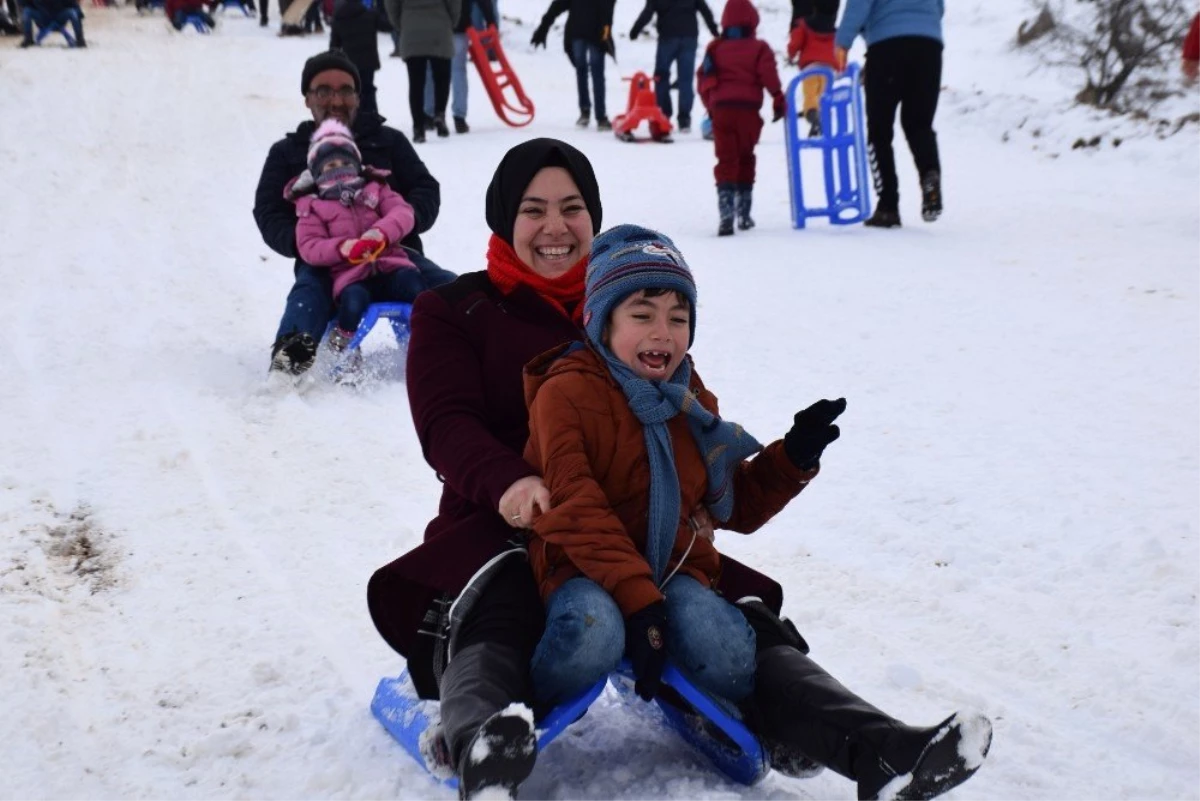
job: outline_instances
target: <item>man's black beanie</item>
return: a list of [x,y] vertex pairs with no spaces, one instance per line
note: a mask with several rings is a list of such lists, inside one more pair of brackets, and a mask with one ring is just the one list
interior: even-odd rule
[[356,91],[361,91],[360,76],[356,67],[342,50],[334,49],[314,55],[307,60],[303,68],[301,86],[302,94],[307,95],[313,78],[318,74],[327,70],[337,70],[345,72],[352,77],[354,85]]
[[511,148],[501,160],[488,187],[486,195],[486,220],[490,229],[508,244],[512,244],[513,231],[521,200],[527,187],[537,173],[545,167],[562,167],[570,173],[590,214],[594,235],[601,229],[602,209],[598,185],[591,163],[583,153],[565,142],[550,138],[536,138]]

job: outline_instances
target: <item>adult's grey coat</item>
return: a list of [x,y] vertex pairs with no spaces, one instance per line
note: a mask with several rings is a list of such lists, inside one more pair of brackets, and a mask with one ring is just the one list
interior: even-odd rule
[[400,34],[399,51],[402,58],[427,57],[450,59],[454,56],[453,28],[460,14],[462,0],[385,0],[385,8],[392,25]]

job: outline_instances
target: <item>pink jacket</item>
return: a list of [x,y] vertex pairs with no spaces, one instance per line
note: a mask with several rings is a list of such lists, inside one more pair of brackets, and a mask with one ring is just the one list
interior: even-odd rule
[[[344,206],[340,201],[322,199],[313,195],[304,195],[296,200],[298,220],[296,231],[297,248],[300,258],[311,265],[330,267],[333,278],[333,298],[337,298],[346,286],[365,279],[378,272],[392,272],[402,269],[416,269],[399,242],[414,228],[414,211],[404,198],[380,180],[371,177],[352,206]],[[358,238],[373,227],[386,236],[389,246],[375,261],[354,266],[343,258],[338,249],[345,240]]]

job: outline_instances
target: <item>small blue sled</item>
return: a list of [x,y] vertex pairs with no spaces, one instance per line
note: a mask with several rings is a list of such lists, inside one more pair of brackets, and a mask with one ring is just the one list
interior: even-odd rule
[[[706,756],[714,766],[732,780],[743,785],[755,785],[770,771],[770,765],[766,753],[757,739],[733,713],[698,690],[672,665],[668,663],[663,672],[663,684],[678,694],[682,703],[671,703],[660,697],[656,700],[669,726]],[[406,671],[398,677],[381,679],[371,704],[372,713],[409,754],[448,787],[457,788],[457,779],[435,745],[441,723],[438,702],[419,700]],[[538,750],[542,750],[569,726],[582,716],[610,681],[622,698],[632,703],[639,700],[634,691],[634,677],[628,661],[623,661],[616,671],[567,702],[556,707],[537,724]]]

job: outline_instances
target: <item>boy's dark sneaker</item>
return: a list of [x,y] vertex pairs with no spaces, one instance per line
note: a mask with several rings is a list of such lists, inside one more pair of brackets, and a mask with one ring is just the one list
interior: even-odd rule
[[863,223],[866,227],[891,228],[901,227],[901,221],[897,210],[880,207],[876,209],[873,215]]
[[590,121],[590,110],[581,110],[580,116],[576,121],[576,126],[580,128],[586,128]]
[[927,222],[933,222],[939,217],[942,211],[942,199],[940,185],[940,170],[929,170],[921,179],[922,201],[921,218]]
[[468,124],[464,117],[454,116],[453,118],[456,134],[464,134],[469,133],[470,129]]
[[459,769],[459,799],[500,798],[499,792],[506,792],[509,798],[516,798],[517,787],[530,775],[536,760],[537,746],[532,713],[522,705],[514,704],[488,718],[482,725],[463,752]]
[[445,120],[444,116],[439,116],[434,118],[434,127],[438,137],[444,138],[450,135],[449,129]]
[[316,356],[317,344],[311,336],[305,333],[295,332],[280,337],[273,345],[270,371],[280,371],[293,375],[300,375],[312,367]]
[[612,131],[612,125],[610,121],[607,117],[597,117],[596,121],[597,131]]

